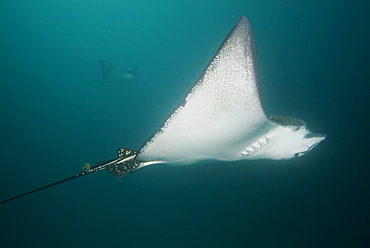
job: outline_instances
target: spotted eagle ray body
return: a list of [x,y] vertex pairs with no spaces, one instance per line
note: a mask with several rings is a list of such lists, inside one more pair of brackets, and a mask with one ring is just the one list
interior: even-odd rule
[[326,137],[324,134],[314,134],[309,131],[303,121],[291,117],[273,116],[266,116],[261,103],[257,66],[257,61],[255,44],[251,26],[247,18],[243,16],[224,41],[196,83],[182,102],[164,123],[155,135],[145,143],[136,159],[140,161],[159,161],[163,163],[172,163],[176,164],[189,163],[200,160],[211,159],[228,161],[263,158],[274,159],[288,159],[305,154]]

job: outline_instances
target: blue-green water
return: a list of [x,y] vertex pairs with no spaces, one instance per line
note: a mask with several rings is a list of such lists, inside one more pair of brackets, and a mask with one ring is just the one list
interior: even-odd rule
[[[358,1],[71,1],[4,1],[0,3],[0,80],[1,128],[0,201],[4,199],[79,173],[84,163],[114,158],[119,147],[139,149],[148,137],[153,134],[194,83],[223,40],[242,14],[251,20],[256,39],[262,95],[266,113],[293,116],[306,120],[311,131],[327,133],[328,139],[304,157],[288,161],[274,161],[270,160],[202,163],[179,167],[160,165],[145,168],[118,180],[103,171],[0,205],[0,247],[136,247],[231,247],[365,247],[369,242],[369,187],[368,146],[370,61],[369,5]],[[139,68],[139,78],[125,83],[103,84],[98,59],[104,59],[123,69]]]

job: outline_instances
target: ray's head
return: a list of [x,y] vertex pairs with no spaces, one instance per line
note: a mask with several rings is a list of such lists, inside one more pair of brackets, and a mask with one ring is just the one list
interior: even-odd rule
[[271,140],[274,144],[270,152],[275,155],[274,159],[289,159],[302,156],[309,152],[317,145],[326,138],[326,134],[318,133],[312,133],[307,127],[306,123],[302,120],[295,118],[283,116],[269,116],[269,119],[279,125],[279,126],[273,133],[269,134]]

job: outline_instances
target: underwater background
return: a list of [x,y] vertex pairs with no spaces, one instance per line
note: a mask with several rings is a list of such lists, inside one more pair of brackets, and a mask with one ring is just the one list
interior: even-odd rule
[[[0,205],[0,247],[8,248],[29,247],[136,247],[221,247],[368,247],[370,239],[369,101],[370,65],[370,4],[366,1],[99,1],[34,1],[0,0],[0,7],[0,160],[0,201],[79,173],[84,164],[116,158],[116,150],[121,147],[137,149],[156,131],[189,90],[241,15],[247,16],[253,27],[257,48],[262,100],[267,114],[294,116],[306,121],[310,130],[327,134],[328,138],[304,157],[283,161],[263,160],[228,162],[209,161],[185,166],[153,165],[117,180],[106,172],[95,173]],[[138,68],[138,78],[123,82],[104,83],[98,62],[102,58],[122,70]]]

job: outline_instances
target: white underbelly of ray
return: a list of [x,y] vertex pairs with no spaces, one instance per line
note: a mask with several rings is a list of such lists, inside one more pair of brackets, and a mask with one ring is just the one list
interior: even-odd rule
[[[154,140],[145,148],[145,153],[141,153],[139,159],[148,160],[156,160],[174,163],[190,163],[197,160],[210,159],[226,160],[229,161],[241,159],[242,153],[248,145],[252,144],[255,140],[267,133],[271,127],[268,121],[261,119],[248,120],[245,118],[239,118],[231,116],[225,116],[224,119],[213,122],[208,122],[203,119],[193,119],[190,113],[186,113],[176,120],[162,132],[157,133]],[[189,123],[187,117],[194,121]]]
[[[242,16],[224,41],[196,83],[186,96],[182,103],[175,110],[156,133],[146,142],[140,150],[137,159],[145,165],[160,162],[175,164],[188,164],[199,160],[212,159],[231,161],[243,159],[270,158],[274,159],[291,158],[298,154],[303,154],[325,138],[321,135],[316,136],[308,131],[302,122],[293,118],[280,117],[270,118],[265,115],[260,100],[256,52],[252,29],[248,19]],[[292,146],[286,146],[287,141]]]

